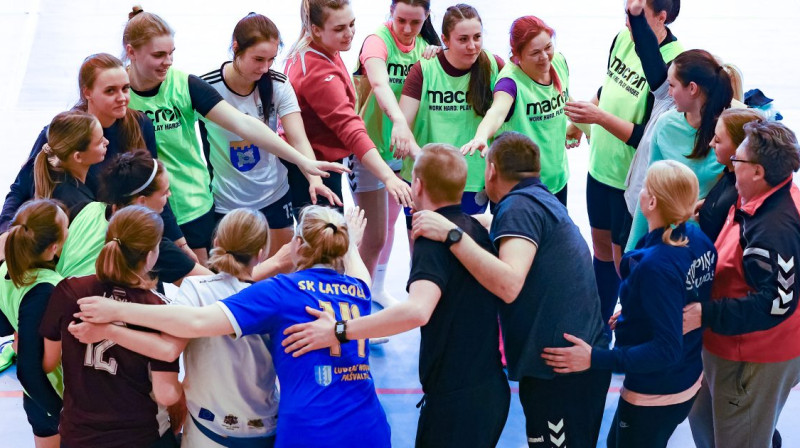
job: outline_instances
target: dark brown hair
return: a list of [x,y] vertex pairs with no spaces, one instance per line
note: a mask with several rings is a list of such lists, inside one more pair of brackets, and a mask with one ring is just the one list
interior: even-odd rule
[[[249,48],[261,42],[277,40],[280,48],[283,44],[281,40],[280,33],[274,22],[267,17],[263,15],[252,12],[239,21],[235,27],[232,36],[232,42],[231,49],[234,54],[234,58],[240,57]],[[233,43],[237,44],[234,50]]]
[[[484,116],[491,106],[493,97],[491,85],[492,65],[487,53],[482,49],[476,62],[472,66],[470,70],[470,79],[466,99],[477,115]],[[442,34],[449,39],[449,35],[458,23],[464,20],[477,19],[482,25],[482,21],[476,9],[470,5],[462,4],[458,4],[453,6],[448,7],[443,17],[442,30]]]
[[[136,197],[141,196],[149,197],[162,188],[163,176],[167,174],[163,164],[152,157],[148,151],[143,149],[138,149],[133,151],[116,156],[104,170],[98,197],[104,202],[120,206],[130,205]],[[154,164],[157,168],[155,177],[148,183],[152,175]]]
[[442,46],[441,41],[432,23],[430,16],[430,0],[392,0],[391,10],[393,14],[395,8],[398,3],[402,3],[414,7],[422,7],[428,15],[424,23],[420,32],[420,36],[430,45]]
[[540,149],[535,142],[523,134],[511,131],[500,134],[494,141],[487,156],[487,163],[493,163],[499,176],[504,179],[514,181],[519,181],[523,179],[538,176],[540,172]]
[[690,154],[685,157],[692,159],[701,159],[706,157],[710,151],[710,144],[714,136],[716,123],[722,111],[730,106],[733,94],[730,78],[728,74],[712,55],[705,50],[687,50],[678,56],[671,62],[675,69],[675,76],[684,87],[694,82],[707,99],[701,108],[701,122],[696,134],[694,146]]

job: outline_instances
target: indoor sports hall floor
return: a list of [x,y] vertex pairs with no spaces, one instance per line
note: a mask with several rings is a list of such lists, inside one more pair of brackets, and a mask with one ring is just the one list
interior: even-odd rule
[[[40,130],[56,113],[70,108],[77,99],[77,69],[84,58],[94,52],[121,54],[121,32],[133,0],[0,0],[0,137],[0,198],[4,195]],[[800,42],[800,5],[795,1],[698,0],[684,3],[678,20],[671,28],[687,48],[703,48],[740,67],[744,74],[745,90],[757,87],[774,100],[789,126],[800,132],[800,87],[796,81],[800,65],[796,57]],[[507,31],[514,17],[531,14],[540,16],[557,31],[556,46],[567,58],[571,73],[570,96],[586,100],[599,88],[612,38],[624,25],[623,0],[518,1],[514,0],[472,0],[483,18],[485,47],[506,59],[508,54]],[[143,9],[162,15],[176,31],[175,67],[200,75],[218,67],[229,55],[230,36],[235,22],[252,10],[267,15],[276,22],[288,48],[299,33],[299,0],[155,1],[142,1]],[[412,331],[371,349],[371,365],[378,392],[391,424],[395,448],[413,447],[418,411],[415,406],[421,397],[417,373],[419,331]],[[0,374],[0,447],[25,448],[33,446],[31,431],[22,409],[21,390],[14,367]],[[589,233],[584,195],[588,149],[586,143],[570,152],[572,176],[569,185],[569,211],[587,238]],[[349,67],[353,67],[361,41],[387,17],[390,0],[351,0],[357,19],[357,33],[352,50],[342,55]],[[398,223],[395,247],[390,263],[389,290],[398,297],[404,299],[408,265],[408,248],[402,223]],[[790,397],[778,426],[788,447],[800,446],[800,393],[796,388]],[[516,394],[512,398],[511,413],[499,447],[525,447],[524,419]],[[615,377],[608,395],[601,447],[616,406],[621,377]],[[693,447],[688,424],[682,424],[672,438],[670,447]],[[433,0],[433,23],[439,29],[443,11],[451,3],[445,0]]]

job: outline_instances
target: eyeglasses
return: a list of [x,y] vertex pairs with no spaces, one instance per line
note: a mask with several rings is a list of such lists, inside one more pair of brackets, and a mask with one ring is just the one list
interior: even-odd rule
[[735,163],[736,162],[748,163],[753,164],[758,164],[758,162],[749,160],[735,158],[737,157],[734,155],[730,157],[730,161]]

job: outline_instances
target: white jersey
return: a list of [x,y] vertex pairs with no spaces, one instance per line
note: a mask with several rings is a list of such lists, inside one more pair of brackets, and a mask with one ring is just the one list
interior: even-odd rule
[[[245,139],[227,130],[203,117],[201,133],[205,150],[213,171],[211,184],[217,213],[225,214],[237,208],[245,207],[255,209],[262,209],[276,202],[289,191],[286,169],[277,157]],[[272,84],[272,102],[266,110],[263,104],[257,87],[245,97],[235,93],[228,87],[222,75],[226,62],[221,67],[202,76],[227,102],[240,111],[264,122],[273,130],[277,132],[279,118],[291,113],[299,113],[300,110],[294,90],[284,74],[271,70],[264,76],[269,76]]]
[[[185,375],[183,385],[189,412],[201,424],[217,434],[235,437],[256,437],[274,434],[276,427],[279,395],[276,383],[276,374],[268,347],[269,339],[266,335],[252,335],[236,339],[226,336],[192,339],[183,352]],[[223,273],[218,275],[185,277],[173,304],[199,307],[213,304],[248,287],[249,283],[243,282],[228,274]],[[193,430],[184,441],[189,447],[218,446]]]

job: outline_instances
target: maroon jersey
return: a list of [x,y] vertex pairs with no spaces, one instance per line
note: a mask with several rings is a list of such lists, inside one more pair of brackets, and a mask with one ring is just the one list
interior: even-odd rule
[[[178,360],[168,363],[155,360],[128,350],[108,340],[93,344],[82,344],[68,332],[68,324],[76,319],[72,315],[80,310],[76,300],[89,296],[107,296],[121,301],[157,305],[165,303],[163,298],[153,292],[141,289],[118,287],[100,282],[96,276],[72,277],[60,282],[53,292],[40,327],[41,336],[54,341],[62,341],[62,357],[65,391],[59,431],[65,446],[117,447],[148,446],[154,443],[169,425],[166,412],[153,399],[150,371],[179,372]],[[130,326],[135,329],[150,331],[142,328]]]

